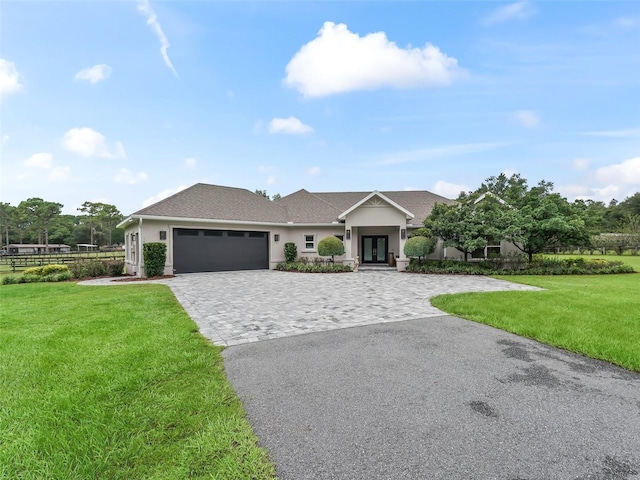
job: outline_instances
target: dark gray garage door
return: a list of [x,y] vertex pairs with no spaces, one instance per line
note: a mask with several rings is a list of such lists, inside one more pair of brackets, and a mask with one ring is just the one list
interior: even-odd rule
[[190,229],[173,229],[173,238],[174,272],[181,273],[265,269],[269,269],[268,240],[268,233],[251,231],[233,231]]

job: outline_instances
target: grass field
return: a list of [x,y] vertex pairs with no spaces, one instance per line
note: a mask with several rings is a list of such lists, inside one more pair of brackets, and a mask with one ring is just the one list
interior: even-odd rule
[[451,314],[483,323],[568,350],[611,362],[631,370],[640,371],[640,275],[636,274],[621,275],[583,276],[519,276],[497,277],[508,281],[514,281],[545,288],[543,292],[507,292],[471,293],[439,296],[432,299],[433,305]]
[[198,333],[196,326],[179,305],[167,287],[159,285],[138,285],[90,287],[67,283],[0,286],[2,306],[0,325],[0,478],[77,479],[181,479],[192,478],[235,479],[257,479],[274,478],[274,466],[259,447],[239,401],[225,377],[219,348],[213,346]]

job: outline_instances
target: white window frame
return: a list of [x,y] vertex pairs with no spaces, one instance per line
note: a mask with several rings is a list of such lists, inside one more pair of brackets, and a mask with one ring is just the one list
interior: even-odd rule
[[473,257],[473,252],[471,252],[472,260],[486,260],[488,259],[489,249],[493,249],[497,248],[498,250],[498,254],[502,256],[502,251],[501,244],[502,246],[502,241],[498,241],[497,243],[492,239],[488,239],[493,241],[490,244],[488,240],[488,242],[486,246],[482,249],[483,251],[483,257]]
[[[316,235],[314,234],[304,234],[303,237],[303,252],[315,252],[317,251],[316,244]],[[311,237],[311,241],[308,240],[309,237]],[[310,247],[307,245],[311,244],[311,246]]]

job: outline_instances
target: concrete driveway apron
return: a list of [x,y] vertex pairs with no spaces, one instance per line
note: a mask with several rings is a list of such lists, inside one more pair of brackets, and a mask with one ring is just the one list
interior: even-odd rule
[[272,272],[235,272],[220,274],[197,274],[180,276],[167,282],[206,336],[218,344],[232,346],[223,351],[227,375],[242,400],[261,444],[272,454],[280,479],[565,479],[622,480],[640,478],[640,375],[485,326],[447,315],[430,306],[428,299],[435,294],[468,291],[525,290],[529,287],[480,277],[430,276],[373,272],[343,275],[307,275]]

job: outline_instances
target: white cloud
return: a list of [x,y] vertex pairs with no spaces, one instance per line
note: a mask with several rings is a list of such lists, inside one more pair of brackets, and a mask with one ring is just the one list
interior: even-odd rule
[[7,143],[8,143],[10,137],[8,137],[10,136],[6,134],[4,135],[3,135],[1,140],[1,144],[4,145]]
[[13,62],[0,58],[0,96],[21,91],[24,87],[20,83],[20,76]]
[[126,168],[120,168],[116,173],[113,178],[114,182],[121,184],[134,185],[139,183],[148,179],[148,175],[144,172],[138,172],[136,173]]
[[314,131],[312,127],[303,123],[297,117],[290,117],[286,118],[275,118],[270,121],[268,129],[271,134],[277,133],[290,134],[306,134]]
[[491,150],[511,144],[507,142],[484,142],[482,143],[460,144],[452,144],[415,150],[393,153],[382,155],[376,164],[381,165],[392,165],[405,163],[427,161],[450,157],[465,154],[477,153]]
[[158,202],[166,198],[187,188],[187,185],[180,185],[179,187],[172,189],[166,189],[160,192],[156,195],[148,198],[143,201],[143,207],[146,207]]
[[123,158],[127,156],[121,142],[115,142],[113,148],[108,148],[104,135],[88,127],[82,128],[74,128],[65,133],[63,141],[65,148],[84,157],[119,158]]
[[447,198],[456,199],[461,192],[464,192],[472,190],[468,186],[456,184],[441,180],[438,180],[432,188],[432,192]]
[[276,177],[275,175],[271,175],[267,177],[266,182],[267,185],[274,185],[276,182]]
[[307,168],[306,173],[311,176],[315,176],[320,174],[321,170],[321,168],[316,166],[312,166],[312,167]]
[[487,17],[484,20],[485,25],[491,25],[511,20],[524,20],[530,17],[534,14],[534,10],[530,3],[526,1],[520,1],[503,6],[495,10]]
[[572,168],[573,168],[577,170],[584,170],[588,169],[591,163],[592,162],[588,159],[584,158],[576,158],[571,162]]
[[518,122],[521,126],[529,128],[539,125],[539,117],[534,111],[528,110],[519,110],[512,113],[512,117],[513,115],[514,120]]
[[77,80],[84,80],[88,81],[92,84],[94,84],[107,78],[108,78],[112,71],[112,68],[105,64],[100,64],[92,67],[83,69],[76,73],[75,78]]
[[620,17],[616,20],[615,24],[619,26],[625,28],[632,28],[638,25],[640,25],[640,17]]
[[600,137],[615,138],[633,138],[640,137],[640,128],[628,128],[630,129],[610,130],[604,131],[600,131],[582,132],[581,135],[590,136]]
[[325,22],[315,39],[302,46],[286,66],[287,73],[284,83],[287,87],[296,89],[306,97],[319,97],[359,90],[370,90],[384,87],[405,88],[448,85],[457,77],[464,76],[466,72],[459,67],[457,60],[444,54],[435,46],[427,43],[424,48],[400,48],[393,42],[388,40],[384,32],[371,33],[362,37],[348,30],[347,25]]
[[640,156],[625,160],[618,164],[614,164],[599,168],[595,171],[595,178],[602,183],[636,185],[640,189]]
[[178,74],[171,61],[168,55],[167,50],[170,46],[167,38],[164,33],[155,13],[151,7],[148,0],[139,0],[138,7],[139,12],[147,17],[147,25],[151,26],[159,41],[161,46],[161,54],[167,67],[178,77]]
[[47,169],[51,168],[53,164],[53,154],[46,152],[33,154],[23,162],[25,166],[34,168]]
[[70,174],[70,168],[67,166],[59,166],[52,169],[47,177],[51,181],[63,181],[69,178]]
[[197,163],[197,162],[196,158],[192,157],[189,157],[184,160],[184,164],[186,168],[192,169],[196,167]]

